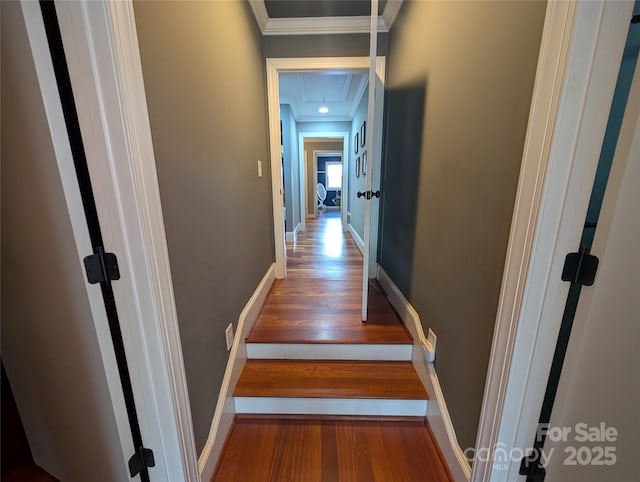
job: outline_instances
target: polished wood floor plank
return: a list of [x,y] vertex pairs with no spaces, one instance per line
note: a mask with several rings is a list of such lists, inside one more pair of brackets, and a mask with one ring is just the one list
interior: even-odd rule
[[247,360],[234,391],[234,396],[245,397],[338,398],[404,399],[427,400],[428,396],[411,362],[342,361],[320,360],[252,360]]
[[211,482],[234,482],[238,481],[267,482],[447,482],[452,480],[436,448],[430,431],[423,421],[415,422],[389,421],[309,420],[289,419],[280,417],[275,419],[249,418],[238,419],[233,427],[222,455],[219,468]]
[[377,283],[372,280],[370,287],[368,321],[362,324],[360,310],[362,274],[362,257],[352,238],[342,230],[338,211],[319,214],[317,219],[307,219],[307,230],[300,234],[296,243],[287,243],[287,279],[275,281],[261,313],[246,341],[257,343],[347,343],[412,344],[412,339]]

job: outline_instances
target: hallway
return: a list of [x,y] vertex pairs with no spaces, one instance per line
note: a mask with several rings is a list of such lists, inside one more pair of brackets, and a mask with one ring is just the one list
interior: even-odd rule
[[351,237],[343,233],[339,213],[328,211],[307,222],[307,230],[287,249],[288,278],[275,281],[256,324],[246,340],[248,359],[234,391],[236,417],[212,479],[216,482],[241,481],[355,481],[359,482],[426,481],[438,482],[452,480],[425,419],[428,396],[411,362],[412,339],[376,283],[371,281],[369,322],[360,321],[360,293],[363,258]]
[[362,256],[351,236],[342,231],[339,211],[318,212],[318,218],[306,220],[306,231],[302,232],[295,243],[287,243],[287,278],[274,283],[261,314],[247,339],[247,343],[361,343],[412,344],[411,338],[375,282],[370,282],[369,307],[369,320],[363,324],[360,316],[361,310]]

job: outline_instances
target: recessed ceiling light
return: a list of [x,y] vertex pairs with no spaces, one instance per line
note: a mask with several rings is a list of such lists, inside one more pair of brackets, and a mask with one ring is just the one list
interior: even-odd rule
[[319,112],[324,114],[329,112],[329,109],[325,106],[321,106],[323,107],[320,107],[318,111],[319,111]]

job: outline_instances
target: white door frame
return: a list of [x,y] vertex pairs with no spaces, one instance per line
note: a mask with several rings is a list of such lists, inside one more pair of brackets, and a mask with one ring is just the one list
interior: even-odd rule
[[[315,176],[317,172],[317,160],[315,154],[317,152],[335,153],[341,156],[343,161],[343,193],[344,191],[345,159],[347,152],[347,144],[350,132],[334,131],[329,132],[299,132],[299,143],[300,157],[304,158],[305,166],[304,164],[305,200],[304,206],[305,210],[305,216],[309,215],[307,207],[308,187],[306,181],[306,177],[307,163],[311,164],[312,168],[310,169]],[[343,151],[339,153],[336,153],[335,150],[313,150],[311,159],[306,159],[306,152],[304,145],[307,140],[317,138],[334,138],[336,142],[343,141]],[[315,217],[317,213],[317,202],[314,202],[313,217]],[[315,195],[313,199],[317,199]]]
[[[280,134],[279,72],[315,71],[345,69],[370,69],[370,57],[366,57],[330,57],[308,58],[266,58],[267,91],[270,145],[274,232],[276,278],[281,279],[286,277],[286,249],[283,214],[284,206],[283,200],[282,171],[279,158]],[[386,58],[378,55],[375,62],[377,75],[384,81]],[[383,115],[383,96],[378,96],[376,108],[377,115]],[[378,220],[377,211],[373,214],[371,222],[377,226]],[[374,164],[379,171],[380,168],[380,158]],[[317,137],[320,133],[304,133]],[[378,171],[377,179],[381,178]],[[345,149],[349,146],[345,142]]]
[[[345,173],[348,173],[348,167],[346,164],[346,159],[345,155],[347,151],[344,148],[344,141],[348,136],[346,133],[343,139],[343,152],[337,152],[334,150],[312,150],[313,166],[313,170],[316,180],[317,178],[317,164],[318,156],[325,156],[329,155],[340,156],[343,169],[343,181],[341,190],[343,199],[348,190],[345,192],[345,187],[348,183],[345,180]],[[343,231],[346,231],[346,209],[343,210],[344,205],[342,202],[340,207],[341,213],[341,219],[343,227]],[[317,201],[315,204],[314,211],[317,215]]]
[[[117,253],[121,279],[113,285],[140,425],[145,445],[153,450],[156,464],[149,472],[152,481],[199,481],[192,422],[165,235],[132,2],[55,2],[87,157],[88,165],[106,249]],[[30,42],[78,251],[80,268],[82,258],[91,252],[85,221],[67,135],[38,2],[26,1],[22,6]],[[124,468],[133,452],[132,442],[110,336],[107,326],[99,286],[86,284],[90,303],[122,449]]]
[[[313,166],[315,178],[316,180],[318,171],[317,167],[318,165],[318,157],[339,156],[342,165],[343,175],[343,180],[341,190],[339,191],[344,192],[344,184],[345,186],[344,178],[345,168],[344,157],[344,152],[337,152],[334,150],[313,150]],[[341,217],[341,221],[343,221],[342,218],[342,203],[340,207]],[[317,213],[317,202],[316,204],[316,215]],[[329,190],[327,187],[327,191]],[[344,224],[343,229],[344,231]]]
[[[560,281],[565,254],[576,250],[580,240],[633,6],[633,1],[620,2],[548,2],[545,22],[522,165],[506,259],[476,447],[485,451],[475,458],[471,480],[498,482],[525,480],[518,473],[520,460],[508,455],[532,446],[568,289],[568,283]],[[494,457],[503,456],[499,464],[494,464]]]

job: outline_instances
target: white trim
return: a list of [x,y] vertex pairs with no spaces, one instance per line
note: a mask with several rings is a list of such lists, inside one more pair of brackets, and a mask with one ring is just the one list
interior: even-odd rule
[[216,408],[207,440],[198,461],[201,480],[206,481],[211,479],[231,426],[236,411],[235,404],[231,395],[231,390],[237,382],[247,357],[247,352],[245,340],[258,317],[275,279],[275,264],[271,264],[263,278],[242,311],[239,317],[233,342],[218,398]]
[[249,4],[252,11],[253,12],[261,32],[264,32],[265,28],[266,28],[269,21],[269,16],[265,5],[264,0],[249,0]]
[[287,359],[352,360],[403,361],[411,361],[412,345],[408,344],[318,344],[292,343],[247,343],[247,358],[252,359]]
[[386,26],[390,30],[398,15],[402,6],[404,0],[388,0],[382,15]]
[[457,440],[457,436],[446,404],[444,395],[441,388],[435,367],[432,363],[426,363],[426,377],[423,371],[423,367],[416,370],[431,397],[430,402],[427,408],[427,419],[444,459],[456,482],[469,482],[472,470],[471,466]]
[[[308,181],[307,177],[309,176],[308,162],[308,158],[306,149],[304,149],[304,140],[302,140],[302,147],[299,146],[299,150],[303,155],[302,168],[303,172],[301,182],[304,186],[304,194],[303,203],[301,203],[303,216],[301,217],[305,223],[305,231],[306,229],[306,219],[310,217],[308,202],[309,194],[308,185]],[[314,215],[315,218],[315,212]]]
[[[249,4],[253,12],[259,27],[263,35],[301,35],[324,34],[359,33],[370,33],[370,16],[332,17],[283,18],[270,18],[263,0],[249,0]],[[378,32],[388,32],[396,19],[404,0],[389,0],[382,15],[377,18]]]
[[279,80],[278,69],[273,66],[268,58],[266,64],[268,111],[270,146],[272,192],[272,204],[274,224],[274,237],[276,278],[281,279],[286,278],[286,256],[283,184],[283,176],[281,159],[282,155],[282,147],[280,143],[280,115],[279,92]]
[[476,447],[491,450],[486,462],[478,460],[474,463],[472,481],[519,481],[518,461],[508,461],[507,471],[493,466],[492,457],[496,446],[525,449],[532,444],[568,289],[559,277],[565,254],[577,248],[585,217],[626,35],[633,2],[549,2],[542,45],[508,250],[494,338]]
[[[78,256],[78,276],[85,280],[85,273],[81,260],[92,250],[69,141],[43,23],[41,10],[37,2],[21,2],[24,19],[52,141]],[[85,282],[85,287],[106,379],[109,395],[109,402],[112,407],[122,454],[120,473],[127,473],[127,462],[134,450],[111,338],[103,299],[101,293]]]
[[427,362],[433,362],[435,359],[435,351],[429,340],[426,337],[418,314],[383,268],[379,265],[378,270],[378,279],[382,288],[393,307],[404,323],[414,340],[414,349],[419,349],[424,351],[424,357]]
[[468,481],[471,474],[471,467],[458,442],[455,432],[433,363],[435,356],[435,350],[426,337],[418,314],[382,267],[378,267],[378,279],[387,297],[411,334],[414,341],[412,361],[415,368],[430,397],[427,412],[427,418],[443,456],[456,481]]
[[361,254],[364,256],[364,242],[353,226],[349,223],[347,226],[347,230],[351,235],[353,239]]
[[[297,35],[343,34],[362,33],[370,33],[370,16],[337,16],[335,17],[309,17],[287,18],[269,18],[266,26],[262,31],[264,36]],[[377,31],[385,33],[389,31],[382,17],[378,17],[377,24]]]
[[[311,176],[314,181],[314,187],[317,183],[317,154],[320,153],[339,155],[343,164],[343,180],[342,197],[344,198],[346,189],[348,194],[348,183],[344,183],[344,178],[345,170],[348,169],[348,164],[345,167],[345,158],[348,162],[347,153],[349,132],[334,131],[330,132],[313,133],[303,132],[299,133],[299,137],[300,149],[304,150],[306,156],[306,150],[304,147],[305,142],[310,139],[315,139],[314,143],[330,142],[320,139],[330,139],[334,142],[338,142],[342,141],[343,145],[342,153],[334,150],[312,150],[312,172]],[[314,197],[313,209],[313,213],[307,214],[307,217],[316,218],[317,212],[317,193]],[[342,217],[343,227],[345,222],[346,217],[343,212]]]
[[[298,157],[299,179],[299,198],[300,204],[299,208],[300,214],[300,231],[305,231],[306,229],[307,197],[307,184],[305,176],[306,176],[306,151],[300,151],[300,141],[298,135]],[[296,129],[297,131],[297,124]]]
[[286,232],[286,242],[288,243],[292,243],[296,242],[298,237],[298,233],[303,230],[302,227],[302,223],[298,223],[292,232]]
[[[279,92],[279,72],[288,71],[351,69],[369,69],[370,57],[318,57],[316,58],[266,58],[267,91],[272,188],[274,228],[274,237],[276,272],[276,278],[281,279],[286,277],[286,247],[285,242],[283,190],[282,185],[282,174],[280,142],[280,115]],[[378,63],[384,67],[384,57],[378,57]],[[343,146],[346,153],[349,145],[347,134],[347,139]],[[312,133],[317,136],[323,133]],[[312,134],[304,132],[305,136]]]
[[301,398],[267,397],[235,397],[236,413],[267,414],[301,414],[324,415],[357,415],[380,416],[425,416],[427,412],[428,400],[390,399],[327,398]]
[[[349,165],[347,151],[347,140],[350,134],[346,132],[335,132],[332,136],[340,135],[342,138],[336,138],[337,143],[341,140],[343,144],[343,148],[342,152],[337,152],[334,150],[312,150],[314,185],[317,185],[317,177],[318,173],[317,166],[318,156],[327,155],[340,156],[343,173],[341,193],[341,199],[344,200],[349,192],[349,183],[345,181],[345,174],[348,174],[348,167]],[[344,201],[338,208],[341,210],[341,221],[344,231],[346,224],[346,209],[344,209]],[[306,139],[313,139],[315,135],[310,136],[306,133],[301,133],[302,146]],[[317,213],[317,195],[316,193],[314,208],[314,218]],[[325,206],[325,209],[336,208],[337,206]]]
[[141,429],[145,444],[153,449],[156,462],[152,477],[167,480],[199,481],[189,403],[165,237],[133,11],[131,3],[57,2],[56,6],[77,108],[105,246],[118,255],[121,279],[113,285]]

